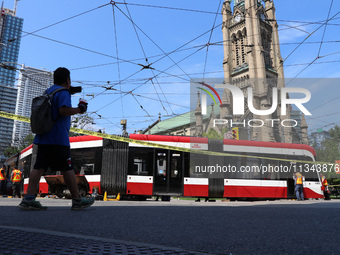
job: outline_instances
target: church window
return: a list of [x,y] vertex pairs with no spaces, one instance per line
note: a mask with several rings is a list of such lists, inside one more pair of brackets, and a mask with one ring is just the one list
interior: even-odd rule
[[244,41],[244,37],[241,37],[241,49],[242,53],[241,51],[242,55],[242,63],[244,64],[246,62],[245,57],[245,48]]
[[236,39],[235,44],[236,60],[236,65],[239,66],[240,64],[240,54],[239,43],[239,39]]

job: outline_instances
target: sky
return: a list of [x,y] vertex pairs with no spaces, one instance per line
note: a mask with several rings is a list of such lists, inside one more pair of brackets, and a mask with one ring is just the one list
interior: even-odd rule
[[[223,78],[223,54],[221,26],[221,0],[122,0],[114,5],[104,0],[61,0],[55,1],[37,0],[25,1],[18,1],[17,16],[24,18],[23,34],[18,63],[28,66],[52,71],[61,65],[71,70],[72,86],[83,86],[83,92],[73,97],[72,102],[75,107],[80,97],[87,99],[89,104],[88,113],[95,119],[95,129],[104,129],[106,133],[117,134],[122,133],[120,119],[127,119],[127,129],[129,133],[145,129],[160,117],[164,119],[190,111],[190,78]],[[336,78],[340,78],[340,13],[340,1],[275,0],[275,5],[280,34],[281,52],[284,62],[285,78],[296,78],[289,86],[299,86],[299,78],[310,78],[301,80],[301,86],[309,89],[313,97],[306,105],[307,109],[311,110],[312,116],[306,117],[310,133],[320,128],[327,130],[336,124],[340,125],[339,113],[340,87]],[[14,5],[14,0],[4,0],[4,7],[12,9]],[[334,17],[325,28],[325,20]]]

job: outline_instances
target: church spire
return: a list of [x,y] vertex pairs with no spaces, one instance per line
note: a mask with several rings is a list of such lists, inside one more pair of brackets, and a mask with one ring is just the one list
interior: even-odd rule
[[200,137],[202,136],[203,132],[203,128],[202,111],[200,99],[200,92],[198,91],[197,93],[198,97],[197,101],[197,105],[194,113],[196,118],[195,132],[195,136]]
[[195,116],[197,113],[201,113],[201,106],[200,97],[200,93],[198,90],[197,95],[198,95],[197,104],[195,111]]

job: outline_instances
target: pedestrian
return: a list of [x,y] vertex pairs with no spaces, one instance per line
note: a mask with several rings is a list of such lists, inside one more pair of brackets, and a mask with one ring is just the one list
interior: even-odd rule
[[12,171],[11,175],[12,189],[12,196],[15,197],[21,197],[21,185],[22,175],[21,171],[15,168]]
[[88,198],[82,198],[79,193],[76,176],[73,167],[70,151],[69,132],[71,124],[71,116],[77,114],[82,114],[86,112],[88,103],[80,102],[77,108],[72,108],[70,90],[71,84],[70,71],[64,67],[60,67],[55,70],[53,75],[54,81],[54,85],[47,89],[47,93],[51,93],[55,90],[63,87],[69,89],[67,90],[60,90],[53,96],[52,105],[52,115],[54,120],[56,121],[51,130],[45,134],[35,136],[33,143],[37,145],[37,156],[34,168],[31,172],[29,178],[29,182],[26,195],[18,207],[23,210],[46,210],[47,206],[42,206],[39,201],[35,201],[40,179],[49,166],[55,171],[61,171],[65,182],[69,189],[72,197],[72,210],[82,209],[91,206],[94,202],[94,197]]
[[326,178],[322,173],[321,175],[321,184],[322,184],[321,188],[324,194],[324,199],[326,200],[330,200],[330,196],[328,183]]
[[295,188],[296,196],[297,200],[304,200],[303,189],[303,177],[301,173],[297,173],[293,175],[293,177],[295,181]]
[[6,170],[5,172],[6,167],[4,164],[0,170],[0,193],[1,195],[6,194]]

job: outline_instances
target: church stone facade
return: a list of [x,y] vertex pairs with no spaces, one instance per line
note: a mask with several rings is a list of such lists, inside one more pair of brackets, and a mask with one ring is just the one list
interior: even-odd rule
[[[245,114],[240,117],[233,115],[232,98],[232,94],[229,90],[225,89],[223,93],[219,119],[230,119],[235,123],[239,123],[240,137],[245,140],[296,143],[308,143],[307,134],[307,125],[302,115],[299,123],[304,123],[301,127],[302,133],[301,137],[296,136],[292,127],[284,127],[280,122],[291,119],[290,112],[291,108],[287,106],[286,115],[281,115],[280,97],[278,97],[278,106],[272,114],[263,116],[253,114],[248,107],[247,101],[248,97],[248,92],[247,88],[251,86],[253,93],[252,97],[253,107],[258,110],[265,110],[270,109],[273,104],[273,88],[277,88],[279,96],[284,85],[284,78],[283,61],[280,51],[278,28],[273,0],[265,0],[264,3],[260,0],[235,0],[234,7],[232,11],[230,0],[225,0],[222,11],[223,17],[223,23],[224,59],[223,63],[224,73],[224,83],[236,86],[242,90],[245,100]],[[195,135],[199,136],[208,129],[213,128],[219,132],[229,127],[227,123],[225,127],[213,127],[211,122],[203,129],[199,113],[200,107],[199,101],[195,112],[196,118],[196,122],[200,126],[196,128]],[[257,125],[247,125],[249,120],[259,120]]]
[[[232,120],[235,123],[248,123],[249,120],[258,120],[265,125],[261,126],[253,125],[251,126],[239,125],[240,135],[240,139],[247,140],[292,143],[303,143],[308,144],[307,125],[303,115],[298,116],[300,125],[299,127],[300,135],[297,135],[294,128],[281,125],[281,121],[292,119],[290,115],[291,110],[290,106],[287,106],[286,115],[281,115],[281,110],[280,97],[281,89],[285,86],[284,81],[283,61],[280,51],[278,28],[273,0],[234,0],[233,10],[231,4],[231,0],[225,0],[222,8],[223,22],[222,30],[224,45],[224,58],[223,62],[224,76],[224,83],[236,86],[243,92],[245,100],[245,110],[243,115],[233,115],[233,99],[231,91],[224,89],[222,97],[222,102],[216,114],[214,110],[211,111],[209,118],[204,118],[201,113],[201,103],[198,97],[197,106],[192,119],[188,121],[188,125],[187,130],[191,130],[191,135],[200,136],[205,132],[212,128],[219,133],[231,128],[228,124],[221,126],[213,126],[213,119],[215,118]],[[253,107],[258,110],[266,110],[271,108],[273,104],[273,88],[277,88],[278,93],[278,105],[275,111],[271,114],[266,116],[253,114],[250,110],[247,103],[248,93],[248,87],[252,87],[252,95],[251,95]],[[173,132],[166,134],[176,134],[176,130]]]

